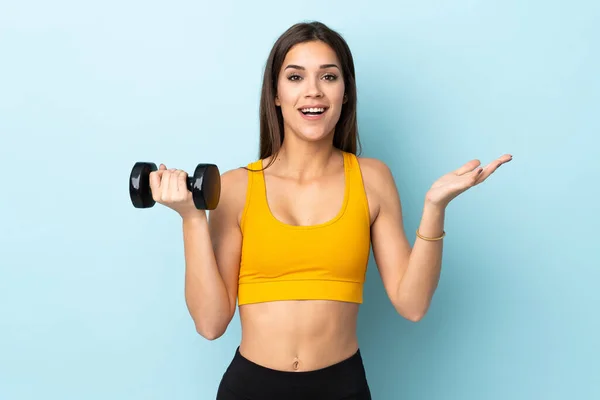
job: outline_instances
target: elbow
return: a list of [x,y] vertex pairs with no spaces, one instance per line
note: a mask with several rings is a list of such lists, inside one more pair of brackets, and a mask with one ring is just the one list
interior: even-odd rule
[[222,317],[221,318],[209,319],[202,319],[198,318],[194,320],[195,328],[197,333],[204,338],[211,341],[218,339],[225,334],[227,328],[232,318],[228,318]]
[[188,306],[189,308],[196,332],[205,339],[212,341],[218,339],[224,335],[233,317],[234,312],[231,309],[228,313],[227,310],[209,310],[210,312],[203,312],[193,309]]
[[426,313],[422,312],[424,313],[412,313],[408,314],[408,313],[403,314],[403,317],[409,321],[416,323],[417,322],[421,321],[424,317]]
[[210,341],[213,341],[220,338],[223,334],[222,332],[204,332],[198,331],[199,334],[204,338]]
[[210,341],[213,341],[220,338],[220,337],[224,335],[225,331],[225,329],[214,327],[211,328],[203,327],[196,325],[196,330],[199,335],[206,339]]
[[428,307],[419,308],[403,306],[399,304],[394,306],[398,314],[407,320],[415,323],[420,321],[424,318],[427,313]]

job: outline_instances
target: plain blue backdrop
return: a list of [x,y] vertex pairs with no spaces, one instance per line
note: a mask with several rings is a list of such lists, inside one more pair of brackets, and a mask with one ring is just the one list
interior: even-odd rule
[[578,399],[600,399],[599,230],[600,5],[592,1],[362,1],[358,2],[128,1],[2,1],[0,13],[0,400],[48,399],[67,400],[211,399],[241,337],[237,314],[224,337],[212,342],[199,337],[185,306],[183,288],[184,266],[180,218],[160,205],[150,210],[135,210],[128,199],[127,178],[134,161],[147,160],[191,171],[198,162],[215,162],[224,171],[254,161],[258,154],[258,102],[264,62],[275,39],[294,22],[320,19],[345,36],[355,56],[359,98],[359,125],[365,156],[382,158],[394,172],[404,209],[404,226],[412,243],[419,222],[425,192],[438,177],[477,157],[485,164],[504,153],[514,154],[514,161],[500,168],[488,181],[456,198],[448,207],[443,268],[440,285],[428,315],[417,324],[397,316],[385,294],[375,264],[371,261],[359,329],[361,346],[374,399]]

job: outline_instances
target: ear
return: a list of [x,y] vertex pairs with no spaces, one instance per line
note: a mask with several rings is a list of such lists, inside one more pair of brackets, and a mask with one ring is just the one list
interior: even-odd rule
[[347,103],[348,99],[347,95],[348,94],[344,93],[343,100],[343,104]]
[[277,106],[281,106],[281,103],[277,95],[275,97],[275,105]]

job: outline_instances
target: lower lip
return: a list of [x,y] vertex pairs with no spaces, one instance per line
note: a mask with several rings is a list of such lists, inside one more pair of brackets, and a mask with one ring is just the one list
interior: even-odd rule
[[299,110],[298,111],[302,117],[303,118],[307,120],[313,121],[321,119],[325,114],[327,112],[327,108],[323,113],[316,115],[307,115],[303,113]]

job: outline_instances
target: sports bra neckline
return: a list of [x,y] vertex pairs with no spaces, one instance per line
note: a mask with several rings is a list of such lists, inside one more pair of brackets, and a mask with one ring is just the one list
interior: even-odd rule
[[264,167],[263,160],[257,160],[260,167],[259,175],[262,186],[261,197],[267,213],[272,222],[287,229],[298,230],[306,230],[323,228],[333,224],[339,220],[345,213],[348,203],[350,188],[350,178],[348,154],[342,151],[343,158],[344,180],[344,192],[342,205],[335,216],[328,220],[321,223],[308,225],[295,225],[284,222],[280,220],[273,214],[268,201],[267,192],[267,187],[263,169]]

